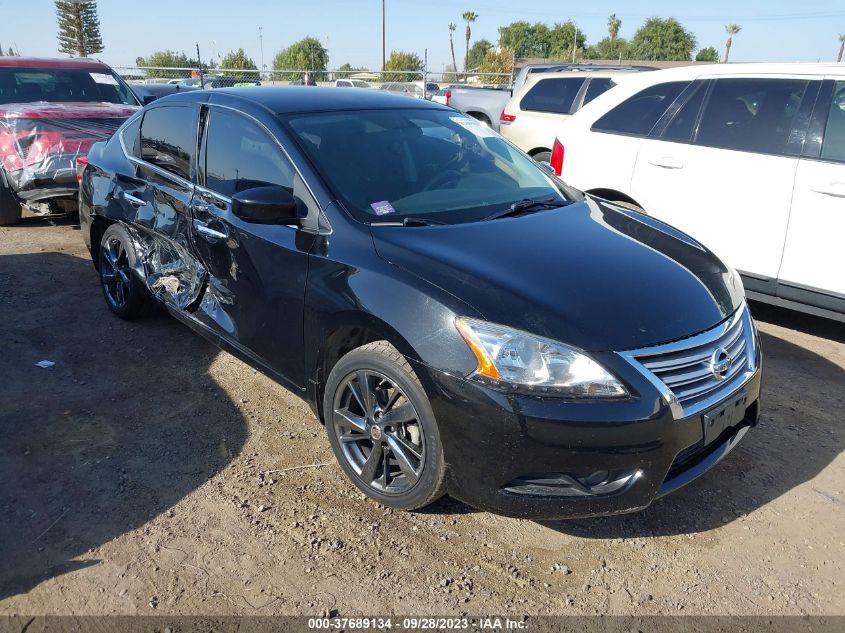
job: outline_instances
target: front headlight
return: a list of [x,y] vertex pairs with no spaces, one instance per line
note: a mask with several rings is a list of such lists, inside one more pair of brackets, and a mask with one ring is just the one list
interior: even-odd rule
[[558,342],[534,336],[515,329],[467,318],[458,318],[455,323],[458,330],[478,360],[478,367],[472,376],[490,385],[529,394],[579,398],[613,398],[626,397],[628,393],[624,386],[602,366],[584,353]]

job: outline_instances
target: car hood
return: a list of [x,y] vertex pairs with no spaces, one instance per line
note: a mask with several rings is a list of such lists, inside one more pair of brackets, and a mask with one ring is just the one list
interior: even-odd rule
[[0,105],[0,118],[7,119],[23,118],[31,119],[97,118],[127,118],[137,111],[140,107],[123,104],[92,102],[33,102],[31,103],[13,103]]
[[684,234],[654,219],[588,198],[559,209],[491,221],[445,226],[410,227],[371,226],[376,251],[383,259],[414,274],[461,299],[486,320],[552,338],[589,351],[615,351],[639,348],[688,337],[717,325],[741,306],[744,294],[739,278],[707,249]]

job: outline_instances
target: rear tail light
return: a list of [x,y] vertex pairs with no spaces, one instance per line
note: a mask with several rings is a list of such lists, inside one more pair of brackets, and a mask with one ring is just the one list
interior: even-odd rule
[[503,123],[511,123],[515,121],[517,116],[508,114],[503,110],[500,116],[500,122]]
[[78,183],[82,183],[82,176],[85,169],[89,162],[88,158],[85,156],[79,156],[76,160],[76,179]]
[[565,152],[563,144],[556,137],[551,154],[550,163],[556,175],[561,176],[563,165]]
[[451,90],[447,90],[445,93],[445,106],[449,106],[452,95],[452,94]]

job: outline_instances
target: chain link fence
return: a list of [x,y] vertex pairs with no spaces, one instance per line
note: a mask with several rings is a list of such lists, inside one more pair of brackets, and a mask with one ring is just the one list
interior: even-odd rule
[[486,73],[432,72],[425,69],[388,71],[378,70],[332,70],[320,71],[298,70],[263,70],[208,69],[201,71],[197,68],[117,66],[112,68],[131,85],[168,84],[178,85],[180,90],[189,89],[211,89],[229,87],[301,85],[379,88],[391,91],[429,98],[439,90],[457,86],[468,87],[509,88],[513,82],[513,73]]

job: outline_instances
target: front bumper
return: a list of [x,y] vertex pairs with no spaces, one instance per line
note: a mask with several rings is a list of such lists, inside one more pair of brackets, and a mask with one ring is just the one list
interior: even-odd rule
[[761,363],[751,377],[723,399],[724,403],[742,393],[745,416],[705,445],[704,412],[675,420],[669,405],[643,376],[620,363],[616,368],[640,396],[631,400],[601,403],[565,402],[556,399],[504,394],[462,377],[452,376],[423,367],[417,369],[425,374],[449,472],[449,492],[455,497],[478,508],[510,516],[543,520],[596,516],[631,512],[646,508],[654,499],[677,489],[708,471],[730,452],[759,418]]

